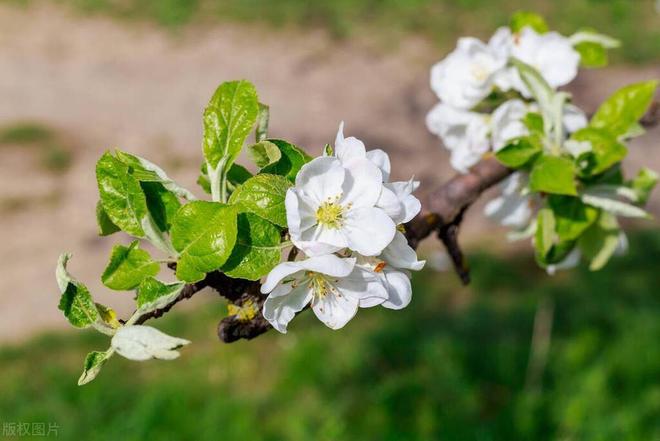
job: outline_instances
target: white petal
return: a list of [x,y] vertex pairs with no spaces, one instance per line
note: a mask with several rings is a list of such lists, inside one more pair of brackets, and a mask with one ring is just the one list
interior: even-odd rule
[[335,330],[339,329],[346,325],[355,315],[358,308],[359,300],[353,296],[341,295],[336,295],[333,293],[329,293],[322,297],[315,297],[312,301],[312,308],[316,316],[328,327]]
[[563,123],[565,127],[565,130],[569,133],[573,133],[587,126],[588,122],[585,114],[582,110],[575,106],[571,104],[566,104],[564,107]]
[[366,152],[366,158],[379,168],[382,174],[383,181],[388,182],[391,169],[390,159],[387,153],[380,149],[374,149]]
[[336,137],[334,153],[336,157],[340,159],[345,166],[355,159],[362,159],[366,157],[366,149],[364,143],[360,140],[354,137],[344,138],[343,130],[344,126],[344,122],[342,120]]
[[349,248],[365,256],[374,256],[380,254],[385,247],[391,242],[394,237],[396,230],[396,226],[390,217],[381,209],[375,208],[362,208],[349,211],[346,216],[342,228],[346,235]]
[[283,262],[274,267],[269,273],[266,278],[266,281],[261,285],[261,292],[264,294],[269,293],[274,290],[279,283],[284,279],[295,274],[296,273],[304,270],[300,262],[294,262]]
[[343,195],[340,201],[342,205],[352,204],[354,208],[367,207],[371,207],[375,205],[380,195],[382,188],[382,175],[379,169],[367,159],[355,159],[349,164],[345,165],[346,169],[346,175],[343,184]]
[[343,230],[336,228],[330,228],[322,225],[319,225],[305,232],[301,237],[302,240],[305,245],[305,248],[301,248],[310,256],[317,256],[322,254],[326,254],[338,251],[348,246],[347,239]]
[[393,190],[389,188],[389,184],[384,184],[379,198],[376,204],[377,207],[383,209],[387,215],[391,217],[396,224],[401,223],[400,218],[403,218],[405,208],[397,195]]
[[396,216],[388,213],[392,218],[396,224],[406,223],[413,219],[421,210],[421,202],[411,193],[418,188],[420,183],[411,179],[408,181],[402,181],[384,184],[384,187],[394,192],[398,199],[401,205],[400,215]]
[[342,295],[356,297],[359,302],[359,306],[365,308],[380,305],[388,298],[388,294],[383,282],[383,278],[381,274],[377,274],[362,267],[356,266],[350,275],[337,281],[334,285]]
[[291,237],[298,237],[306,230],[317,224],[316,215],[316,211],[319,207],[302,193],[293,188],[287,190],[285,200],[285,204],[287,219],[287,223]]
[[409,276],[404,271],[398,271],[386,270],[385,273],[386,282],[385,287],[387,288],[388,298],[382,305],[387,308],[395,310],[405,308],[410,303],[412,295],[412,288]]
[[380,257],[384,260],[391,266],[395,268],[403,268],[417,271],[422,269],[424,267],[425,261],[419,261],[415,250],[409,246],[408,242],[403,233],[397,231],[393,240],[383,251]]
[[318,157],[303,166],[296,177],[296,188],[307,196],[311,198],[313,202],[319,204],[326,200],[338,196],[342,191],[342,185],[344,181],[345,171],[340,162],[337,158],[329,157]]
[[308,286],[300,286],[286,295],[277,297],[269,296],[264,303],[263,308],[263,315],[275,329],[282,333],[286,333],[288,323],[294,318],[295,314],[303,309],[312,299],[312,293]]
[[352,272],[356,262],[356,258],[341,258],[333,254],[326,255],[308,258],[308,259],[296,262],[302,269],[327,275],[333,277],[338,277],[340,278],[348,276]]

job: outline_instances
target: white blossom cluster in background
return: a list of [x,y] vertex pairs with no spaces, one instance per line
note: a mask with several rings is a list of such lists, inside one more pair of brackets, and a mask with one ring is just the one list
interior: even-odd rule
[[333,153],[316,158],[302,167],[296,178],[295,186],[288,190],[285,201],[289,233],[293,245],[305,255],[301,260],[283,262],[271,271],[262,287],[262,292],[268,295],[263,308],[263,316],[279,331],[284,333],[295,314],[309,305],[320,320],[332,329],[342,328],[356,313],[359,308],[381,305],[391,309],[401,309],[408,305],[411,299],[410,270],[420,270],[426,262],[418,260],[416,253],[408,244],[401,226],[412,219],[421,209],[420,201],[412,194],[419,184],[416,180],[390,182],[390,161],[388,155],[380,149],[367,151],[363,142],[353,137],[344,138],[342,122],[337,135]]
[[[530,113],[543,113],[513,62],[517,60],[535,69],[553,90],[570,83],[576,76],[581,59],[574,46],[586,41],[595,41],[607,48],[616,47],[619,42],[602,35],[581,31],[568,38],[556,32],[537,32],[532,26],[525,26],[516,33],[508,27],[499,28],[486,44],[474,37],[460,38],[453,52],[432,67],[430,85],[441,101],[427,114],[426,123],[429,130],[440,138],[450,153],[450,163],[459,173],[465,173],[485,156],[504,148],[511,140],[530,134],[523,118]],[[512,228],[511,239],[531,237],[535,229],[535,216],[540,204],[539,196],[531,195],[527,188],[528,174],[518,170],[500,185],[501,195],[486,204],[485,214],[502,225]],[[563,127],[560,133],[565,141],[571,134],[587,126],[588,122],[584,112],[568,101],[561,108]],[[576,248],[562,263],[548,266],[548,272],[576,265],[580,260],[579,252]],[[622,248],[626,242],[623,236],[620,241]]]

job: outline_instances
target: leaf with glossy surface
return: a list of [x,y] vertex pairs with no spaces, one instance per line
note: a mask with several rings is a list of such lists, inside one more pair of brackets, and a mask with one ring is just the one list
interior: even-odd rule
[[65,253],[60,256],[56,270],[56,278],[61,294],[59,305],[59,309],[62,310],[69,323],[75,327],[80,328],[85,328],[95,323],[99,318],[99,314],[91,295],[87,287],[73,278],[68,272],[66,267],[71,255]]
[[260,174],[251,178],[239,187],[231,196],[230,203],[240,207],[241,211],[245,211],[253,213],[281,227],[286,227],[287,224],[286,213],[284,202],[287,190],[291,185],[290,181],[282,176],[267,174]]
[[277,139],[270,139],[269,141],[277,146],[281,153],[281,158],[275,163],[268,166],[261,170],[262,173],[273,174],[284,176],[291,182],[293,183],[301,167],[312,159],[304,150],[286,141]]
[[148,277],[142,281],[137,290],[137,298],[136,300],[139,314],[143,314],[165,307],[175,300],[185,286],[185,283],[180,282],[169,284],[164,283],[152,277]]
[[96,215],[98,230],[100,236],[107,236],[119,231],[120,231],[120,228],[112,222],[105,211],[100,200],[96,206]]
[[114,350],[111,349],[106,351],[94,351],[87,354],[84,363],[83,372],[78,381],[78,385],[81,386],[86,384],[94,380],[107,360],[114,354]]
[[532,191],[556,194],[573,195],[577,195],[577,190],[575,182],[575,167],[572,161],[566,158],[547,155],[538,159],[534,164],[530,177],[530,187]]
[[281,260],[281,232],[280,228],[252,213],[241,213],[238,217],[238,234],[236,244],[230,257],[221,270],[230,277],[251,280],[257,280],[269,273]]
[[160,231],[165,232],[170,230],[172,221],[181,206],[180,201],[176,195],[159,182],[141,182],[140,184],[146,197],[147,207],[150,214],[155,224]]
[[538,155],[542,151],[542,147],[538,139],[531,137],[521,137],[510,140],[508,144],[496,152],[495,157],[504,165],[511,168],[519,168],[527,164]]
[[131,290],[135,288],[146,278],[158,274],[160,267],[158,263],[152,260],[148,252],[138,248],[139,242],[136,240],[127,247],[122,245],[115,245],[112,250],[109,263],[102,275],[101,279],[104,285],[115,290]]
[[270,117],[269,106],[262,103],[258,103],[259,109],[255,131],[255,139],[257,143],[264,140],[268,137],[269,117]]
[[654,96],[658,81],[654,80],[636,83],[626,86],[618,90],[605,101],[599,108],[590,121],[590,126],[606,130],[615,137],[623,135],[629,131],[631,127],[639,121],[650,105]]
[[571,139],[578,142],[589,142],[591,146],[590,152],[583,154],[580,159],[584,159],[584,164],[580,164],[580,175],[585,177],[597,175],[604,172],[625,158],[628,151],[626,147],[615,138],[608,130],[590,127],[576,131],[571,137]]
[[620,231],[617,220],[613,215],[603,212],[596,223],[593,224],[580,238],[578,243],[581,251],[590,261],[590,270],[595,271],[601,269],[609,260],[613,255],[618,247]]
[[107,152],[98,161],[96,167],[96,173],[101,202],[104,210],[110,220],[122,230],[137,237],[144,237],[145,233],[142,225],[142,221],[148,213],[146,199],[138,180],[129,173],[129,167]]
[[595,222],[598,217],[599,210],[593,207],[586,205],[577,197],[568,196],[550,195],[548,198],[548,204],[553,212],[556,224],[555,229],[561,241],[569,241],[577,239],[581,234]]
[[265,140],[249,146],[248,145],[247,153],[251,160],[260,168],[266,167],[280,160],[282,154],[278,147],[274,143]]
[[209,102],[204,114],[204,130],[203,149],[206,160],[210,167],[216,169],[220,163],[224,170],[228,170],[239,154],[246,139],[256,122],[259,111],[258,101],[256,91],[253,85],[246,80],[222,83],[217,89]]
[[235,245],[237,233],[237,211],[235,207],[216,202],[194,201],[182,207],[175,218],[171,231],[171,235],[173,246],[180,254],[177,265],[176,274],[178,279],[192,283],[203,279],[206,273],[220,268],[228,259]]
[[642,168],[638,173],[638,174],[629,184],[637,196],[637,202],[641,205],[645,205],[649,199],[650,195],[658,180],[658,174],[653,170],[646,168]]
[[523,10],[514,12],[512,15],[509,22],[509,26],[512,32],[517,33],[521,31],[525,27],[530,27],[538,33],[544,33],[548,32],[548,27],[543,17],[536,13],[528,11],[521,11]]

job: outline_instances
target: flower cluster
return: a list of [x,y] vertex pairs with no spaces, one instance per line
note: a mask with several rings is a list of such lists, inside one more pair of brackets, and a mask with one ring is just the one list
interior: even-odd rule
[[332,154],[328,152],[304,165],[296,177],[294,186],[287,191],[285,202],[289,235],[294,246],[307,256],[303,260],[282,262],[271,271],[262,287],[262,292],[268,295],[263,308],[263,315],[277,330],[284,333],[295,314],[310,304],[317,317],[331,329],[340,329],[356,314],[359,307],[382,306],[393,309],[401,309],[408,305],[412,294],[409,270],[420,270],[424,264],[409,245],[402,231],[402,225],[412,219],[421,209],[420,201],[411,193],[420,185],[417,181],[389,182],[390,162],[388,155],[380,149],[367,151],[363,142],[353,137],[343,137],[343,122],[339,129]]
[[[595,118],[589,121],[583,111],[570,102],[570,94],[557,89],[571,82],[577,75],[579,66],[598,67],[607,63],[606,50],[620,45],[615,39],[589,31],[579,32],[569,37],[548,31],[544,20],[534,13],[520,12],[513,15],[510,26],[499,28],[487,43],[471,37],[461,38],[453,52],[432,67],[430,84],[440,101],[426,116],[428,130],[439,136],[450,153],[450,163],[458,172],[465,173],[485,156],[494,154],[501,163],[517,171],[500,185],[501,194],[486,205],[485,215],[512,229],[511,239],[533,237],[539,263],[550,272],[577,265],[585,249],[589,250],[593,270],[600,268],[612,253],[625,251],[627,242],[624,233],[619,229],[615,216],[641,217],[646,213],[636,206],[644,203],[657,177],[651,171],[643,170],[635,181],[625,183],[619,171],[619,163],[627,151],[621,142],[643,133],[636,122],[649,103],[655,89],[655,82],[638,83],[618,92],[605,102]],[[589,241],[594,225],[600,225],[597,245],[581,243]],[[550,218],[542,225],[538,220],[541,211]]]

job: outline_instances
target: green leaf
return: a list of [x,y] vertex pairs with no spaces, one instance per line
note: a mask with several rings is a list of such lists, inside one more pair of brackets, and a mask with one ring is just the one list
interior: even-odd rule
[[171,234],[173,246],[180,254],[176,271],[177,279],[189,282],[195,282],[203,279],[206,273],[220,268],[228,259],[235,245],[237,233],[237,211],[235,207],[216,202],[194,201],[182,207],[177,214],[172,225]]
[[258,101],[256,91],[253,85],[246,80],[222,83],[217,89],[209,102],[204,114],[204,129],[203,148],[205,159],[211,168],[216,169],[220,163],[224,170],[228,170],[238,156],[249,133],[255,125],[259,111]]
[[105,211],[100,200],[96,206],[96,215],[99,234],[101,236],[107,236],[119,231],[120,231],[120,228],[112,222]]
[[258,103],[259,109],[255,131],[255,138],[256,142],[260,142],[266,139],[268,131],[270,114],[269,113],[269,106],[262,103]]
[[[518,71],[523,82],[527,87],[532,95],[538,103],[544,120],[548,121],[552,121],[554,109],[553,103],[555,100],[555,91],[535,68],[515,58],[511,58],[511,63]],[[550,130],[550,127],[545,128]]]
[[[277,146],[282,154],[280,160],[275,163],[265,167],[260,171],[263,173],[273,174],[277,175],[284,176],[291,182],[295,182],[295,179],[301,167],[312,159],[304,150],[286,141],[277,139],[270,139],[269,141]],[[325,146],[327,151],[329,146]]]
[[147,208],[146,199],[138,180],[129,173],[129,167],[114,157],[107,151],[98,161],[96,167],[96,173],[101,203],[105,212],[110,220],[122,230],[137,237],[145,237],[142,221],[147,214]]
[[111,308],[99,303],[95,303],[98,313],[99,313],[100,321],[110,329],[118,329],[122,324],[118,321],[116,312]]
[[552,210],[548,208],[542,208],[537,215],[536,230],[534,243],[536,251],[537,260],[542,264],[546,264],[546,257],[558,239],[555,230],[555,218]]
[[611,49],[620,47],[621,45],[620,41],[613,38],[609,36],[602,34],[590,29],[585,29],[580,31],[579,31],[569,37],[570,43],[574,46],[584,42],[588,42],[595,43],[607,49]]
[[161,168],[149,161],[141,157],[118,150],[116,150],[116,158],[125,164],[129,167],[129,171],[139,182],[149,182],[160,183],[165,188],[173,193],[177,196],[189,200],[195,200],[196,198],[191,192],[179,185],[170,178],[167,175]]
[[238,235],[236,244],[230,257],[221,270],[231,277],[252,280],[257,280],[269,273],[281,260],[281,230],[275,225],[251,213],[241,213],[238,217]]
[[86,384],[94,380],[107,360],[114,354],[114,350],[110,349],[102,352],[100,351],[95,351],[88,353],[85,359],[83,372],[78,381],[78,385],[81,386]]
[[597,222],[592,225],[580,238],[578,242],[580,250],[587,259],[590,259],[590,270],[595,271],[601,269],[610,259],[618,247],[620,231],[616,218],[612,215],[606,212],[602,212]]
[[511,168],[520,168],[532,160],[542,151],[542,147],[537,137],[521,137],[510,140],[508,144],[496,152],[495,157],[504,165]]
[[522,121],[526,128],[532,133],[536,133],[542,135],[544,134],[544,123],[542,115],[538,113],[534,112],[530,112],[525,115]]
[[527,11],[517,11],[510,17],[509,26],[514,33],[520,32],[524,27],[528,26],[535,30],[538,33],[544,33],[548,32],[548,27],[543,17],[536,13]]
[[593,187],[585,189],[581,194],[581,200],[586,204],[600,208],[605,211],[614,215],[637,218],[649,218],[650,216],[645,210],[622,200],[624,198],[634,202],[637,198],[636,192],[626,187],[604,186],[599,187]]
[[249,146],[247,152],[248,156],[260,169],[279,161],[282,156],[281,152],[277,146],[271,142],[265,140]]
[[627,154],[627,148],[621,143],[608,130],[591,127],[586,127],[572,134],[571,139],[580,142],[586,141],[590,143],[592,148],[590,152],[581,155],[580,168],[579,172],[581,176],[585,177],[597,175],[604,172],[622,160]]
[[131,290],[137,287],[145,278],[157,275],[161,267],[158,263],[152,260],[148,252],[138,248],[139,241],[135,240],[128,247],[121,245],[115,245],[112,250],[109,263],[101,277],[103,284],[109,288],[115,290]]
[[653,170],[646,168],[642,168],[634,179],[630,181],[629,186],[637,193],[637,202],[641,205],[645,205],[649,199],[650,195],[658,180],[658,174]]
[[599,108],[590,121],[590,126],[596,128],[606,130],[616,138],[628,132],[632,126],[638,122],[645,113],[653,99],[658,82],[657,80],[651,80],[637,83],[626,86],[618,90],[605,101]]
[[91,295],[87,287],[73,278],[65,268],[71,255],[64,253],[59,258],[56,273],[56,278],[61,294],[59,305],[59,309],[63,311],[70,324],[78,328],[85,328],[96,323],[99,318],[99,314]]
[[556,223],[555,229],[559,237],[560,241],[569,241],[577,239],[581,234],[595,222],[598,217],[599,210],[584,204],[579,198],[570,196],[549,195],[548,200],[548,206],[552,209]]
[[284,202],[287,190],[292,184],[282,176],[267,174],[260,174],[251,178],[239,187],[231,196],[230,203],[240,207],[241,211],[245,211],[253,213],[279,226],[283,227],[287,227],[286,211]]
[[588,41],[584,41],[575,45],[574,48],[580,55],[580,62],[581,66],[589,68],[597,68],[606,66],[608,63],[608,57],[607,50],[599,43]]
[[154,222],[160,231],[165,232],[170,230],[172,221],[178,210],[182,206],[177,196],[166,188],[163,184],[156,182],[141,182],[141,187],[145,195],[148,210]]
[[530,175],[530,187],[532,191],[556,194],[573,195],[577,195],[577,190],[575,182],[575,167],[572,161],[566,158],[546,155],[540,158],[534,163],[532,171]]
[[166,284],[152,277],[148,277],[141,282],[137,290],[137,305],[139,314],[143,314],[165,307],[175,300],[185,286],[185,283],[181,282]]

